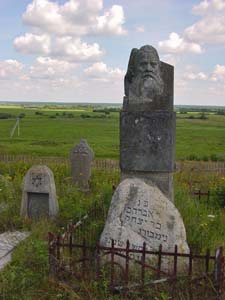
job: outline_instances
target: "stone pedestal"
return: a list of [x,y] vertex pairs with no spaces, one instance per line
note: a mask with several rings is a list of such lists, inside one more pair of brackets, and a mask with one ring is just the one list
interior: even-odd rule
[[120,115],[120,163],[122,179],[132,177],[143,179],[146,182],[153,183],[160,188],[163,193],[173,202],[173,178],[175,150],[175,125],[176,117],[174,112],[164,111],[122,111]]
[[46,166],[34,166],[30,169],[29,169],[24,179],[23,186],[22,198],[20,215],[23,217],[28,217],[34,219],[38,219],[42,217],[53,217],[57,215],[58,211],[58,203],[56,193],[56,189],[54,180],[54,176],[51,170]]

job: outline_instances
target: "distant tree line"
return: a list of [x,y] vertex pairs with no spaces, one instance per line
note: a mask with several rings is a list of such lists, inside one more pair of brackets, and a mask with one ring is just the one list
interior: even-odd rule
[[19,115],[15,115],[8,113],[0,113],[0,119],[11,119],[20,118],[24,118],[25,117],[25,113],[20,113]]

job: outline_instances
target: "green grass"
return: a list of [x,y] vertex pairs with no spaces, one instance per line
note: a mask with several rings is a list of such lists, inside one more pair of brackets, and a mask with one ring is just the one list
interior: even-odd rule
[[[0,113],[9,113],[16,117],[11,119],[0,119],[0,153],[11,154],[17,155],[22,154],[34,156],[53,156],[68,157],[71,147],[78,143],[81,138],[86,138],[93,149],[97,158],[106,158],[119,159],[119,113],[112,112],[109,116],[102,113],[93,113],[91,108],[70,108],[66,109],[36,108],[29,108],[5,106],[0,106]],[[186,115],[177,114],[176,137],[176,159],[202,159],[207,160],[213,157],[216,159],[224,159],[225,155],[225,116],[221,116],[209,114],[207,120],[193,119],[186,119],[190,115],[199,115],[196,113],[190,113]],[[10,132],[15,123],[15,118],[21,113],[25,113],[25,117],[20,121],[20,136],[15,132],[14,137],[10,139]],[[82,118],[81,114],[88,114],[92,118]],[[67,113],[72,113],[74,117],[68,117]],[[37,111],[42,113],[42,115],[36,115]]]

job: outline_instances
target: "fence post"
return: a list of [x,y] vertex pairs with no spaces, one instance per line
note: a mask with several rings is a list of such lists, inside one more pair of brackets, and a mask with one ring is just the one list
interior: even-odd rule
[[128,285],[129,279],[129,258],[130,260],[129,253],[129,249],[130,245],[129,240],[127,240],[126,247],[126,258],[125,273],[125,279],[126,285]]
[[161,267],[162,253],[162,246],[160,243],[158,254],[158,261],[157,276],[158,280],[161,276]]
[[144,287],[145,281],[145,267],[146,251],[146,244],[147,243],[143,242],[142,254],[141,263],[142,268],[141,271],[141,276],[142,288]]
[[191,278],[192,274],[192,268],[193,254],[191,249],[190,248],[189,262],[189,275]]
[[59,234],[57,237],[56,247],[57,245],[57,259],[59,263],[60,261],[60,240],[61,238]]
[[208,249],[207,248],[206,257],[205,263],[206,271],[206,275],[208,275],[209,269],[210,254],[210,250]]
[[100,276],[100,247],[99,242],[97,242],[96,249],[96,280],[99,280]]
[[113,291],[114,287],[114,239],[112,239],[111,242],[111,279],[110,286]]
[[70,231],[69,236],[69,247],[70,261],[70,271],[72,271],[72,241],[73,243],[72,235],[72,231]]
[[55,256],[55,237],[50,231],[48,234],[48,246],[49,258],[48,256],[49,260],[49,274],[50,276],[54,276],[55,272],[56,273]]
[[223,300],[224,290],[224,260],[223,251],[223,247],[221,247],[216,250],[215,263],[215,272],[214,270],[215,276],[215,281],[219,296],[219,299],[222,300]]
[[82,247],[82,275],[83,279],[85,277],[86,261],[86,241],[84,237]]
[[177,271],[177,259],[178,247],[179,246],[175,245],[174,250],[174,270],[173,274],[176,279]]

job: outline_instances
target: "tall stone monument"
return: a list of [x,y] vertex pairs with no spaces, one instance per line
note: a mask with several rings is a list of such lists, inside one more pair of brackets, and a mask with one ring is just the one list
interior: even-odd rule
[[127,72],[125,76],[125,94],[123,108],[120,117],[120,163],[122,175],[122,179],[133,177],[137,177],[142,179],[147,182],[152,182],[173,202],[173,180],[175,145],[175,114],[173,111],[173,93],[174,71],[174,67],[160,61],[157,51],[152,46],[143,46],[140,50],[133,49],[130,56]]
[[25,177],[24,176],[21,207],[20,214],[23,217],[28,217],[34,219],[38,219],[42,217],[55,217],[58,212],[58,203],[56,193],[56,189],[55,185],[54,176],[51,170],[46,166],[34,166],[29,169]]
[[[125,86],[125,94],[122,111],[120,117],[120,164],[122,181],[114,193],[103,232],[100,239],[100,244],[109,247],[113,238],[117,247],[125,247],[128,238],[133,249],[142,248],[144,241],[148,250],[158,250],[160,244],[165,251],[173,251],[176,244],[180,253],[189,251],[186,239],[186,231],[181,217],[173,202],[173,183],[175,136],[175,114],[173,110],[173,85],[174,71],[172,66],[160,61],[157,51],[151,46],[146,45],[138,49],[132,49],[130,57],[128,67],[124,82]],[[164,270],[169,268],[169,262],[163,259]]]
[[79,144],[72,148],[70,154],[70,159],[71,171],[72,183],[77,184],[79,189],[84,192],[89,190],[89,181],[91,177],[91,164],[94,158],[94,153],[92,149],[90,147],[85,139],[81,139]]

